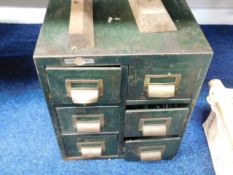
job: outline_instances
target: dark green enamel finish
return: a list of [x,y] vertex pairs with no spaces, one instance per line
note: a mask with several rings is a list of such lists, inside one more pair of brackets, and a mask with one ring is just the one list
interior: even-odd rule
[[[35,55],[44,57],[51,56],[79,55],[86,56],[111,55],[123,54],[125,55],[164,54],[175,54],[210,53],[212,52],[210,47],[198,25],[193,18],[192,14],[185,1],[186,0],[165,0],[163,1],[178,29],[178,31],[174,32],[154,33],[146,34],[140,33],[135,22],[131,9],[127,0],[94,0],[94,34],[95,48],[80,48],[74,53],[70,48],[70,44],[68,31],[69,27],[70,4],[70,0],[51,0],[45,20],[44,24],[36,50]],[[112,23],[108,23],[108,17],[119,17],[121,21],[112,21]]]
[[[92,48],[82,48],[78,46],[76,52],[70,48],[70,38],[68,33],[70,9],[70,0],[50,0],[44,24],[41,31],[35,51],[34,58],[38,74],[42,85],[57,138],[61,151],[63,157],[67,159],[80,159],[80,154],[77,148],[77,142],[87,142],[104,141],[107,145],[103,157],[125,157],[129,160],[138,160],[138,147],[145,146],[157,146],[166,145],[166,149],[163,159],[170,158],[175,155],[184,132],[184,129],[193,109],[213,54],[211,49],[207,41],[200,28],[196,22],[189,8],[184,0],[165,0],[163,1],[178,30],[177,32],[152,33],[148,34],[140,33],[135,22],[131,9],[127,0],[94,0],[94,36],[95,46]],[[81,105],[73,104],[70,97],[67,97],[65,85],[65,79],[103,79],[104,83],[104,95],[99,99],[98,103],[85,106]],[[143,88],[145,75],[152,75],[155,74],[181,74],[181,83],[174,98],[150,98],[146,97]],[[169,115],[174,123],[167,135],[175,136],[170,138],[152,137],[142,137],[140,133],[134,132],[136,127],[138,118],[143,117],[154,116],[154,114]],[[70,122],[70,116],[74,113],[86,114],[99,113],[102,112],[107,116],[106,127],[102,130],[101,134],[92,134],[78,135],[73,129]],[[185,104],[189,110],[183,108],[175,109],[160,109],[165,112],[158,112],[158,109],[140,109],[147,112],[138,112],[137,105],[142,105],[146,106],[146,104],[154,105],[159,104]],[[78,65],[71,61],[78,57],[84,59],[92,59],[92,62],[87,62],[82,65]],[[120,17],[120,21],[107,22],[109,17]],[[126,110],[127,105],[133,106],[134,110]]]
[[194,86],[201,68],[201,64],[194,59],[191,58],[194,56],[178,56],[174,55],[172,56],[162,56],[164,57],[156,56],[161,59],[156,59],[150,60],[152,59],[144,60],[136,60],[133,65],[129,67],[129,83],[128,100],[146,100],[157,99],[155,98],[150,98],[145,94],[144,87],[145,75],[162,75],[177,74],[181,75],[181,78],[179,86],[173,98],[190,98],[192,94]]
[[118,104],[120,100],[121,77],[121,68],[119,67],[113,68],[107,67],[83,68],[77,68],[71,67],[65,68],[57,67],[53,68],[50,67],[46,68],[49,84],[51,94],[54,104],[73,104],[72,99],[69,97],[67,95],[66,81],[69,80],[103,80],[103,95],[99,97],[97,104]]
[[134,161],[135,160],[140,160],[139,153],[139,148],[147,147],[148,148],[159,147],[164,146],[165,148],[162,158],[163,159],[170,159],[174,157],[177,152],[178,148],[180,144],[180,138],[178,137],[173,137],[175,138],[171,138],[153,139],[135,140],[126,141],[126,151],[125,156],[126,160]]
[[125,137],[139,137],[143,136],[142,131],[141,132],[139,127],[141,118],[142,119],[156,119],[160,118],[162,120],[158,120],[157,123],[163,123],[163,119],[169,119],[170,121],[167,132],[167,136],[178,135],[180,135],[182,131],[189,109],[187,108],[173,108],[171,109],[153,109],[133,110],[128,110],[126,111],[125,122],[126,125],[125,130]]
[[68,159],[77,158],[81,158],[80,149],[79,151],[78,144],[81,143],[94,143],[103,142],[105,148],[102,154],[104,158],[105,157],[111,157],[118,154],[118,148],[117,135],[90,135],[82,136],[71,135],[67,136],[62,136],[65,148],[66,154],[66,158]]
[[120,108],[116,106],[108,107],[104,107],[98,106],[100,107],[58,107],[56,108],[57,114],[59,121],[61,132],[63,135],[68,134],[77,134],[76,128],[74,128],[74,125],[72,116],[75,116],[80,115],[78,116],[87,115],[102,115],[104,120],[103,123],[104,121],[103,127],[101,127],[101,133],[108,132],[118,132],[120,124],[119,125],[120,117]]

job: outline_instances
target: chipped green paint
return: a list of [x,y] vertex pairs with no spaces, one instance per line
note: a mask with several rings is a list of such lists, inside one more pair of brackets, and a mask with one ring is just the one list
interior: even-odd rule
[[[163,0],[164,4],[179,30],[175,32],[141,34],[138,29],[131,10],[127,0],[94,0],[94,32],[95,48],[78,48],[76,52],[71,51],[68,30],[69,24],[70,0],[50,0],[44,24],[39,37],[34,56],[36,67],[45,96],[62,155],[66,159],[81,159],[79,149],[76,143],[83,142],[102,142],[106,143],[106,149],[103,153],[103,158],[114,158],[125,157],[129,160],[139,160],[138,153],[138,147],[153,147],[165,145],[166,149],[162,158],[167,159],[173,157],[177,151],[179,144],[184,132],[185,127],[193,109],[213,54],[211,48],[208,43],[185,1],[186,0]],[[67,79],[103,79],[104,85],[104,91],[103,95],[96,104],[86,105],[73,104],[71,98],[67,96],[65,84]],[[159,109],[165,111],[158,114],[168,115],[172,118],[171,127],[166,137],[143,137],[140,132],[136,132],[134,126],[138,125],[137,119],[150,116],[157,115],[158,109],[147,108],[147,104],[153,105],[162,104],[184,104],[185,108],[181,107],[173,108]],[[153,75],[156,74],[181,74],[181,81],[174,98],[149,98],[145,95],[144,86],[144,81],[145,75]],[[106,123],[100,134],[78,134],[72,126],[71,115],[86,114],[94,115],[102,113],[106,116]],[[87,59],[83,64],[76,64],[74,60],[78,58]],[[120,20],[108,22],[109,17],[118,17]],[[143,106],[138,114],[138,105]]]
[[119,129],[120,112],[120,108],[115,106],[103,107],[99,106],[101,107],[58,107],[56,108],[58,119],[59,117],[61,131],[63,135],[72,133],[75,134],[77,133],[76,128],[74,128],[74,124],[73,121],[72,116],[83,115],[102,115],[103,117],[103,126],[101,126],[101,133],[112,132],[119,132],[120,127]]
[[63,141],[64,139],[67,155],[69,157],[74,157],[77,159],[83,158],[81,156],[81,151],[79,147],[78,149],[78,144],[81,143],[88,143],[86,144],[95,143],[100,143],[102,142],[104,147],[103,150],[102,155],[103,157],[107,157],[107,156],[111,157],[118,154],[117,137],[117,135],[109,135],[105,134],[107,135],[90,135],[84,136],[86,135],[80,136],[73,135],[67,136],[63,136]]
[[[147,54],[173,54],[208,53],[212,52],[210,47],[198,25],[194,20],[190,10],[184,0],[165,0],[164,2],[179,31],[175,32],[156,33],[144,34],[140,33],[135,22],[131,9],[127,0],[94,0],[94,32],[95,48],[79,48],[76,53],[72,52],[70,48],[68,30],[69,24],[70,0],[51,0],[45,21],[35,53],[37,57],[57,56],[78,55],[88,56],[125,54],[138,54],[142,55]],[[121,19],[120,21],[113,21],[108,24],[108,17],[117,17]]]
[[140,121],[143,119],[160,119],[156,121],[163,124],[163,119],[167,119],[171,121],[170,122],[167,127],[166,137],[167,136],[169,136],[178,135],[182,133],[183,126],[189,110],[188,108],[174,108],[170,109],[153,109],[133,110],[127,110],[126,112],[125,121],[126,125],[125,130],[125,137],[141,137],[143,136],[142,132],[139,127],[140,125]]
[[162,159],[171,159],[176,153],[180,144],[180,138],[178,137],[176,138],[170,138],[152,139],[138,140],[134,140],[126,141],[126,160],[134,161],[136,160],[140,160],[139,151],[140,148],[145,148],[149,149],[150,148],[152,150],[157,147],[157,148],[162,147],[164,148],[162,156]]
[[109,68],[104,67],[90,68],[83,68],[85,67],[80,68],[74,67],[76,68],[66,68],[52,67],[48,67],[50,68],[46,68],[46,71],[48,76],[48,80],[51,92],[51,96],[53,100],[54,104],[73,104],[72,99],[69,97],[67,95],[66,81],[69,80],[102,80],[103,82],[102,96],[99,96],[98,100],[98,104],[118,104],[120,100],[121,75],[121,68],[119,67],[113,68],[115,67]]

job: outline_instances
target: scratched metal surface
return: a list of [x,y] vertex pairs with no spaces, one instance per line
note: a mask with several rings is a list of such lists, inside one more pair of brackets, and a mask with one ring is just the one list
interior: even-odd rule
[[[140,33],[135,22],[131,9],[127,0],[94,0],[94,32],[95,48],[80,48],[75,52],[72,51],[70,47],[70,41],[68,32],[70,11],[70,0],[65,0],[61,1],[55,0],[51,0],[43,27],[35,53],[36,57],[60,56],[65,55],[72,55],[95,56],[101,55],[144,54],[144,53],[151,54],[170,54],[211,53],[211,49],[202,32],[193,17],[189,8],[184,0],[164,0],[164,3],[167,9],[174,21],[178,29],[178,32],[169,32],[145,34]],[[109,17],[115,18],[116,17],[121,19],[117,20],[108,21]]]

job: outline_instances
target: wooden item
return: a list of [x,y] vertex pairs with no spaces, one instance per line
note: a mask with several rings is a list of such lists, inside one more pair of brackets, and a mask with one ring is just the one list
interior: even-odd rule
[[[98,158],[124,158],[128,160],[142,160],[148,161],[164,159],[171,159],[176,153],[183,135],[186,124],[192,111],[212,57],[212,51],[201,30],[184,0],[167,0],[163,2],[173,22],[175,22],[179,30],[172,32],[164,32],[158,33],[152,32],[144,34],[139,31],[134,16],[135,9],[131,7],[129,2],[125,0],[93,0],[93,17],[86,5],[92,1],[88,0],[78,0],[84,6],[76,7],[73,0],[51,0],[47,12],[35,51],[34,58],[39,77],[42,85],[61,151],[62,156],[67,160]],[[93,19],[94,33],[90,26],[86,25],[86,21],[93,23],[88,19]],[[154,13],[147,19],[156,21],[157,17]],[[142,3],[148,9],[148,1],[136,1]],[[85,39],[90,38],[87,34],[93,33],[94,40]],[[154,26],[153,21],[148,23],[152,25],[151,30]],[[71,42],[73,38],[76,42]],[[75,49],[70,46],[75,45]],[[80,15],[77,11],[85,16]],[[87,18],[86,14],[90,14]]]
[[130,5],[136,21],[138,27],[140,31],[140,32],[144,33],[159,32],[176,31],[177,29],[175,25],[165,7],[163,4],[162,0],[129,0]]
[[72,49],[75,50],[79,47],[94,47],[94,37],[93,18],[93,0],[71,0],[71,4],[70,17],[69,24],[70,44]]

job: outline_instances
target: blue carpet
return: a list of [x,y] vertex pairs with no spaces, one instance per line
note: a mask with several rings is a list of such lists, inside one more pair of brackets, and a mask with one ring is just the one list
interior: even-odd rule
[[210,109],[205,99],[208,93],[208,88],[207,83],[209,79],[216,78],[222,78],[226,86],[233,87],[233,68],[233,26],[202,26],[202,28],[212,46],[215,53],[207,78],[203,87],[193,114],[187,129],[177,156],[172,160],[149,163],[143,162],[127,162],[121,159],[112,160],[74,161],[65,161],[61,159],[51,122],[40,85],[38,81],[34,65],[32,59],[33,52],[40,27],[40,25],[2,25],[0,27],[0,175],[62,175],[93,174],[140,175],[144,174],[149,175],[212,175],[214,171],[206,141],[202,127],[202,124],[208,114]]

